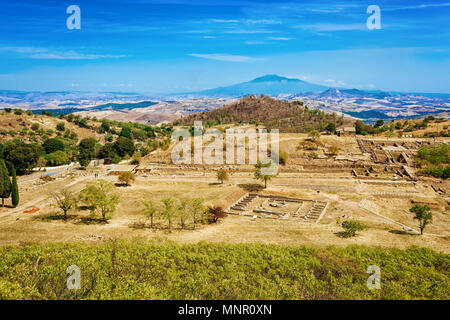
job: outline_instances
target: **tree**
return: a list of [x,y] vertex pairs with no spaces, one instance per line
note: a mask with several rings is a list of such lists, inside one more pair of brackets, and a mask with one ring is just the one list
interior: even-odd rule
[[346,230],[344,232],[344,236],[348,237],[352,237],[356,236],[356,232],[364,230],[366,227],[365,225],[358,221],[345,221],[342,223],[342,227]]
[[216,223],[219,219],[224,218],[228,215],[226,214],[221,206],[213,206],[208,208],[209,214],[210,214],[209,218],[209,222],[212,223]]
[[180,225],[182,229],[184,229],[186,225],[186,221],[190,214],[191,209],[192,211],[191,203],[189,199],[184,198],[180,200],[179,205],[177,208],[178,214],[178,216],[180,220]]
[[175,206],[175,201],[173,198],[167,197],[169,198],[164,198],[162,201],[164,207],[161,213],[163,217],[165,217],[168,221],[168,227],[170,232],[171,228],[171,224],[174,212]]
[[310,139],[314,142],[317,141],[320,137],[320,133],[315,129],[314,129],[310,131],[308,135]]
[[119,156],[123,157],[127,155],[131,156],[134,153],[135,149],[134,143],[131,139],[124,137],[119,137],[114,143],[113,145],[114,149]]
[[134,182],[135,180],[135,176],[132,172],[128,172],[129,171],[125,172],[121,172],[118,178],[118,181],[128,186],[130,185],[130,182]]
[[124,137],[131,140],[132,139],[131,132],[131,128],[127,125],[128,126],[124,126],[121,131],[119,135],[119,137]]
[[49,154],[53,153],[57,151],[62,151],[66,148],[64,148],[64,143],[58,138],[50,138],[52,139],[47,139],[43,144],[42,146],[44,147],[46,153]]
[[135,152],[130,162],[130,164],[135,165],[139,165],[141,161],[141,159],[142,157],[140,152]]
[[12,169],[12,181],[11,192],[12,204],[15,208],[19,203],[20,199],[19,194],[19,190],[16,175],[15,169],[13,167]]
[[4,205],[4,199],[9,197],[11,192],[11,182],[9,176],[8,170],[3,159],[0,159],[0,196],[2,199],[2,208]]
[[98,157],[102,159],[107,158],[113,158],[117,155],[114,148],[112,143],[106,143],[99,149],[98,156]]
[[218,170],[216,176],[217,174],[217,178],[223,185],[223,181],[227,181],[229,178],[227,171],[223,169],[219,169],[221,170]]
[[73,192],[72,192],[67,189],[60,190],[62,191],[52,193],[51,195],[54,200],[54,206],[63,211],[63,219],[67,221],[67,213],[75,206],[76,202],[76,198]]
[[142,213],[150,218],[150,227],[153,228],[153,222],[154,218],[160,211],[160,207],[156,203],[151,200],[143,200],[142,203],[144,204],[145,208]]
[[100,133],[102,133],[109,132],[111,128],[110,127],[109,121],[107,119],[103,119],[101,125],[99,129]]
[[325,128],[327,131],[327,132],[331,133],[335,133],[336,131],[336,125],[334,123],[330,122],[330,124],[329,122]]
[[378,128],[383,126],[384,125],[384,121],[382,120],[377,120],[374,125],[374,128]]
[[69,163],[69,158],[66,152],[60,150],[53,153],[48,156],[48,163],[53,166],[58,166],[63,165]]
[[267,159],[262,162],[259,159],[255,165],[255,167],[254,178],[258,180],[264,181],[265,186],[263,187],[266,188],[267,186],[267,181],[269,181],[278,174],[278,167],[271,159]]
[[409,211],[413,213],[415,213],[414,219],[417,219],[419,222],[419,226],[421,233],[421,235],[423,235],[423,231],[428,224],[432,223],[432,213],[430,208],[426,205],[414,205]]
[[39,157],[39,158],[36,165],[39,167],[39,172],[41,169],[41,168],[46,166],[47,162],[47,160],[43,157]]
[[13,166],[15,169],[17,174],[22,174],[32,169],[36,165],[37,161],[41,155],[45,152],[41,146],[37,144],[26,144],[22,141],[14,140],[6,143],[3,153],[3,158],[8,168],[11,169]]
[[194,229],[195,229],[197,221],[198,221],[199,217],[201,217],[205,214],[206,210],[206,208],[204,204],[204,200],[200,198],[194,198],[192,201],[192,210]]
[[114,191],[114,185],[104,180],[98,180],[98,181],[89,183],[80,193],[80,200],[85,203],[90,207],[91,213],[93,215],[101,214],[103,220],[105,221],[112,216],[116,209],[117,204],[119,203],[119,199],[118,195]]
[[79,162],[82,167],[87,167],[92,159],[94,158],[95,152],[95,146],[97,142],[95,138],[86,138],[82,140],[81,140],[79,145],[78,148],[78,154],[77,158]]

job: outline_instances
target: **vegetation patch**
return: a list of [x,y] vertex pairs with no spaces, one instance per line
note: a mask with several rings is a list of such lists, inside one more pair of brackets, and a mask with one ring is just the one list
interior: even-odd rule
[[[54,243],[43,245],[9,246],[0,248],[0,299],[448,299],[450,256],[429,249],[414,247],[404,250],[350,246],[346,248],[329,247],[324,249],[313,247],[296,247],[256,244],[214,244],[202,242],[196,244],[180,245],[161,240],[149,242],[137,239],[130,241],[110,241],[96,245]],[[81,273],[81,289],[69,290],[66,286],[68,275],[65,270],[72,265],[79,266]],[[367,280],[370,275],[366,273],[369,265],[378,265],[381,270],[381,289],[367,289]]]

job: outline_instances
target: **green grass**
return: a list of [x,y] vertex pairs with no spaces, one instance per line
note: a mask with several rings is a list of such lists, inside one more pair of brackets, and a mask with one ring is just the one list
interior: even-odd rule
[[[97,245],[56,243],[45,245],[7,246],[0,249],[0,299],[449,299],[449,274],[450,256],[424,248],[412,247],[406,250],[350,246],[346,248],[329,247],[324,249],[312,247],[294,247],[258,244],[213,244],[202,242],[197,244],[181,245],[166,241],[152,242],[137,239],[132,241],[109,242]],[[67,274],[66,270],[69,265],[78,265],[81,270],[81,289],[76,291],[66,289]],[[369,276],[366,272],[368,265],[378,265],[381,269],[381,290],[368,289],[366,283]]]

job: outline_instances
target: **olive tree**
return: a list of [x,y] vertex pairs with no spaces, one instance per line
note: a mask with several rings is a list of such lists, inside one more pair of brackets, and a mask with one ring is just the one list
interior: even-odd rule
[[101,214],[103,220],[105,221],[113,215],[119,202],[119,197],[114,191],[114,185],[104,180],[97,180],[99,181],[88,183],[87,185],[80,193],[80,200],[86,204],[90,208],[92,216],[93,215]]
[[417,219],[419,222],[419,226],[421,233],[421,235],[423,235],[423,231],[428,224],[432,223],[432,216],[431,209],[426,205],[414,205],[411,209],[410,207],[410,212],[415,213],[414,219]]
[[223,182],[228,180],[229,178],[227,171],[223,169],[221,169],[217,171],[217,178],[223,185]]
[[267,188],[267,181],[269,181],[277,175],[278,175],[278,167],[271,159],[267,159],[262,161],[258,160],[255,166],[254,178],[258,180],[264,181],[264,188]]
[[159,205],[153,201],[151,200],[143,200],[142,202],[145,208],[143,208],[145,209],[141,212],[145,215],[150,218],[150,227],[153,228],[153,222],[155,217],[159,214],[161,209]]
[[72,209],[73,209],[76,203],[76,198],[73,192],[72,192],[67,189],[62,189],[61,191],[57,192],[51,193],[51,195],[54,201],[54,206],[59,209],[63,211],[63,219],[67,221],[67,213]]

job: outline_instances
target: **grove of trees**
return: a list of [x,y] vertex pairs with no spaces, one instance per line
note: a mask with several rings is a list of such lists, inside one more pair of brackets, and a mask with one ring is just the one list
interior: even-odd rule
[[158,221],[158,228],[166,228],[170,231],[174,226],[175,223],[182,229],[187,229],[190,225],[192,229],[195,229],[198,224],[216,223],[219,219],[227,217],[222,208],[217,206],[208,207],[204,204],[204,200],[200,198],[189,199],[185,198],[176,199],[171,197],[166,197],[159,201],[147,200],[141,201],[145,208],[140,212],[150,219],[150,228],[156,227],[155,221]]

